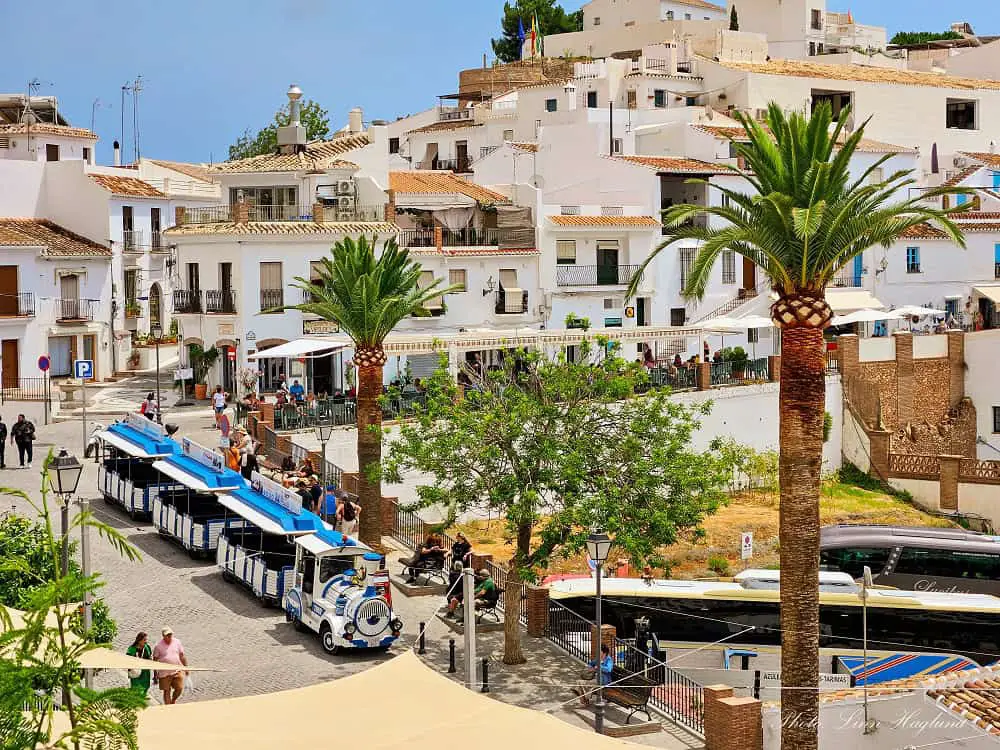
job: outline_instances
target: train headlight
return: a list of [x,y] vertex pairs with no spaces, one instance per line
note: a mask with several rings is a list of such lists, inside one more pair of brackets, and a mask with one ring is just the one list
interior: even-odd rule
[[403,624],[402,620],[397,617],[390,622],[390,626],[394,634],[397,635],[401,632],[403,628]]
[[345,624],[344,628],[344,632],[347,637],[351,637],[356,631],[356,627],[354,623],[348,622],[350,623]]

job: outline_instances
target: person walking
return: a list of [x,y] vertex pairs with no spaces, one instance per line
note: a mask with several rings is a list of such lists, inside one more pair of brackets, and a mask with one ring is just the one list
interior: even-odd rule
[[[173,636],[172,628],[166,627],[161,631],[162,637],[153,650],[153,660],[171,666],[187,666],[186,655],[181,641]],[[163,694],[164,704],[169,705],[175,704],[182,694],[184,687],[184,679],[187,673],[185,670],[164,669],[166,670],[157,670],[156,677],[159,688]]]
[[[146,632],[139,632],[133,643],[126,651],[127,655],[140,659],[153,660],[153,649],[148,642]],[[151,670],[129,669],[128,674],[131,688],[144,696],[148,693],[151,683]]]
[[212,401],[215,417],[215,426],[218,430],[220,427],[220,421],[225,409],[226,403],[226,398],[221,385],[217,385],[215,391],[212,395]]
[[4,422],[2,416],[0,416],[0,469],[6,469],[5,458],[5,450],[8,434],[8,430],[7,426]]
[[337,529],[345,536],[351,536],[357,533],[361,511],[361,506],[352,502],[349,496],[345,494],[342,501],[337,511]]
[[143,402],[140,408],[140,413],[142,414],[152,421],[155,421],[159,408],[153,392],[149,392],[146,398]]
[[33,452],[32,444],[35,439],[35,426],[31,421],[26,419],[24,414],[19,414],[17,420],[10,433],[10,442],[17,445],[19,457],[19,466],[24,469],[27,461],[27,468],[32,468]]

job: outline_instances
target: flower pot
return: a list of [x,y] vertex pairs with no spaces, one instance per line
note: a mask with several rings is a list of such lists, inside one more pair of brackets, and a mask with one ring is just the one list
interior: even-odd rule
[[199,400],[203,400],[207,398],[207,384],[199,383],[195,383],[194,390],[195,398]]

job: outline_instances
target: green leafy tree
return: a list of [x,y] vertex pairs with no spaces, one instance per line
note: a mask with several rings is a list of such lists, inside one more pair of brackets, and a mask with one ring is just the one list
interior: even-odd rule
[[731,9],[729,29],[733,31],[739,31],[739,21],[737,9],[734,4]]
[[[866,122],[850,136],[843,132],[850,113],[843,114],[834,126],[830,104],[819,105],[808,119],[797,112],[788,117],[775,102],[769,106],[766,126],[738,112],[748,143],[733,142],[747,169],[729,168],[744,178],[750,189],[747,193],[712,185],[728,198],[728,206],[675,205],[663,213],[665,240],[642,265],[642,271],[658,254],[681,238],[701,241],[684,292],[687,297],[702,298],[720,255],[729,248],[763,269],[777,298],[770,315],[782,332],[779,412],[781,618],[782,626],[782,685],[790,688],[782,696],[782,747],[813,750],[817,747],[819,650],[819,502],[825,396],[825,360],[823,333],[834,315],[825,298],[826,287],[849,262],[872,246],[888,247],[925,222],[938,227],[955,246],[965,247],[964,236],[945,210],[932,208],[935,197],[973,192],[962,188],[936,188],[907,199],[908,188],[914,181],[909,171],[897,171],[884,180],[875,175],[894,154],[886,154],[859,175],[851,174],[851,161],[865,132]],[[704,214],[718,220],[703,227],[691,219]],[[630,285],[629,296],[635,296],[641,272]]]
[[[0,750],[35,750],[39,748],[93,748],[138,750],[138,711],[146,705],[146,696],[126,687],[98,691],[85,688],[80,682],[81,658],[96,645],[74,633],[74,621],[77,616],[76,603],[93,596],[101,587],[100,575],[84,576],[75,566],[62,576],[60,563],[63,540],[55,534],[48,499],[52,486],[47,467],[42,476],[41,501],[36,503],[24,491],[0,489],[0,494],[16,497],[30,504],[40,518],[39,526],[29,529],[29,536],[41,542],[14,549],[11,544],[0,561],[0,575],[21,577],[31,591],[20,600],[24,615],[14,618],[5,605],[0,607]],[[100,522],[87,510],[74,516],[67,531],[70,536],[86,529],[107,540],[125,559],[139,560],[139,554],[116,529]],[[69,724],[68,728],[53,725],[58,695]]]
[[949,30],[944,32],[929,32],[925,31],[917,32],[897,32],[889,42],[893,45],[907,45],[922,44],[934,41],[945,40],[952,40],[963,39],[962,35],[957,32]]
[[426,304],[433,299],[457,287],[439,288],[439,281],[427,287],[420,287],[421,266],[410,259],[408,250],[400,248],[394,238],[386,242],[380,256],[376,257],[377,238],[356,240],[346,237],[332,248],[332,257],[323,258],[314,280],[298,277],[292,285],[309,293],[311,301],[291,307],[337,323],[354,343],[354,362],[358,371],[357,410],[357,451],[360,470],[358,499],[364,511],[360,523],[360,537],[372,546],[381,546],[382,529],[380,465],[381,461],[382,411],[378,401],[382,394],[383,368],[388,359],[383,346],[385,338],[408,316],[429,316]]
[[522,48],[519,38],[519,23],[523,23],[526,34],[530,34],[532,22],[537,14],[540,35],[543,36],[576,31],[580,29],[583,18],[582,11],[567,13],[564,8],[553,0],[516,0],[513,4],[505,1],[501,23],[502,37],[492,39],[492,49],[497,58],[503,62],[512,62],[520,60]]
[[[276,112],[273,121],[255,134],[248,128],[229,148],[229,160],[235,160],[277,152],[277,136],[278,128],[290,124],[291,119],[288,103]],[[329,137],[329,113],[313,100],[303,100],[299,122],[305,127],[307,141],[322,140]]]
[[[448,509],[448,524],[462,513],[477,512],[504,519],[514,546],[504,594],[506,612],[519,612],[522,581],[531,581],[557,556],[567,557],[583,552],[589,531],[598,526],[613,536],[618,553],[636,562],[663,565],[658,548],[674,542],[681,530],[696,528],[704,516],[720,507],[730,472],[715,451],[699,453],[690,448],[692,435],[709,406],[686,406],[671,398],[665,389],[635,397],[636,388],[649,381],[643,367],[620,358],[617,345],[601,340],[582,343],[579,363],[548,359],[537,352],[519,352],[507,357],[501,369],[481,376],[467,372],[473,384],[460,398],[456,385],[442,367],[428,382],[426,406],[410,421],[402,423],[384,464],[386,479],[398,483],[406,472],[420,472],[433,478],[433,483],[419,487],[416,509],[434,506]],[[524,662],[517,616],[505,617],[505,664]]]

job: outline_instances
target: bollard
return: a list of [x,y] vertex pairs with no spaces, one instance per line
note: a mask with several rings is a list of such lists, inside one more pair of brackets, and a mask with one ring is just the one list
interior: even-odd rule
[[455,639],[451,638],[449,641],[449,663],[448,674],[457,673],[456,662],[456,648]]
[[425,642],[425,623],[420,621],[419,626],[419,637],[418,654],[422,655],[426,653]]
[[482,683],[481,692],[486,693],[490,692],[489,685],[488,658],[484,657],[482,660]]

